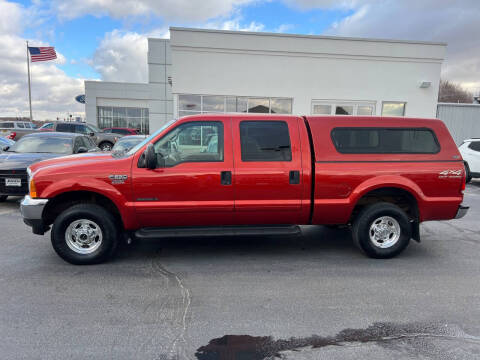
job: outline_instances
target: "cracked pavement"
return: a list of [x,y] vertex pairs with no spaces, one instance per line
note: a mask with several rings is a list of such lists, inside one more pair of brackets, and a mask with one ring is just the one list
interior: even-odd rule
[[412,242],[403,255],[391,260],[375,260],[364,257],[349,240],[348,230],[335,230],[322,227],[302,227],[303,237],[191,239],[141,242],[126,248],[112,262],[94,266],[71,266],[57,257],[50,245],[49,234],[43,237],[33,235],[22,222],[18,209],[18,197],[0,205],[0,337],[0,359],[197,359],[213,348],[217,354],[227,354],[208,359],[228,359],[240,352],[254,360],[270,353],[254,351],[252,345],[259,341],[268,351],[277,350],[280,358],[293,359],[480,359],[480,180],[467,185],[465,202],[472,207],[465,218],[446,222],[432,222],[421,224],[422,243]]

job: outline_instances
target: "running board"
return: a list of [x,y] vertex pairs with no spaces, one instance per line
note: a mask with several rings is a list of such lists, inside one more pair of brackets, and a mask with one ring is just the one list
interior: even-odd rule
[[156,228],[152,227],[139,229],[135,233],[135,237],[139,239],[153,239],[182,237],[180,238],[197,237],[232,236],[261,236],[284,235],[297,235],[301,233],[300,227],[297,225],[287,225],[285,226],[274,225],[270,226],[230,226],[208,227],[189,227],[167,228]]

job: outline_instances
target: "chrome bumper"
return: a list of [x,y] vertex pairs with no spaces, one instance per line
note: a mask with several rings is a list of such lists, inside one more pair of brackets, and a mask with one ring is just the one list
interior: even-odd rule
[[42,220],[42,215],[44,208],[48,201],[48,199],[33,199],[27,194],[22,201],[20,205],[20,210],[22,215],[24,219],[33,220]]
[[459,219],[464,217],[467,213],[469,209],[469,206],[459,205],[455,219]]

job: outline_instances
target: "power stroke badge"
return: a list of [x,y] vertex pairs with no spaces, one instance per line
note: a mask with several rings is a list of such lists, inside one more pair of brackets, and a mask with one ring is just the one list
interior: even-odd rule
[[112,184],[124,184],[128,177],[127,175],[109,175],[109,179],[110,179]]

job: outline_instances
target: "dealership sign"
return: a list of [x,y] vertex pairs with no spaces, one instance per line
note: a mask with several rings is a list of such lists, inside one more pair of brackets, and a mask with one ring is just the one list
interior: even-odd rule
[[79,95],[75,97],[75,100],[80,103],[83,104],[85,104],[85,95],[83,94],[84,95]]

